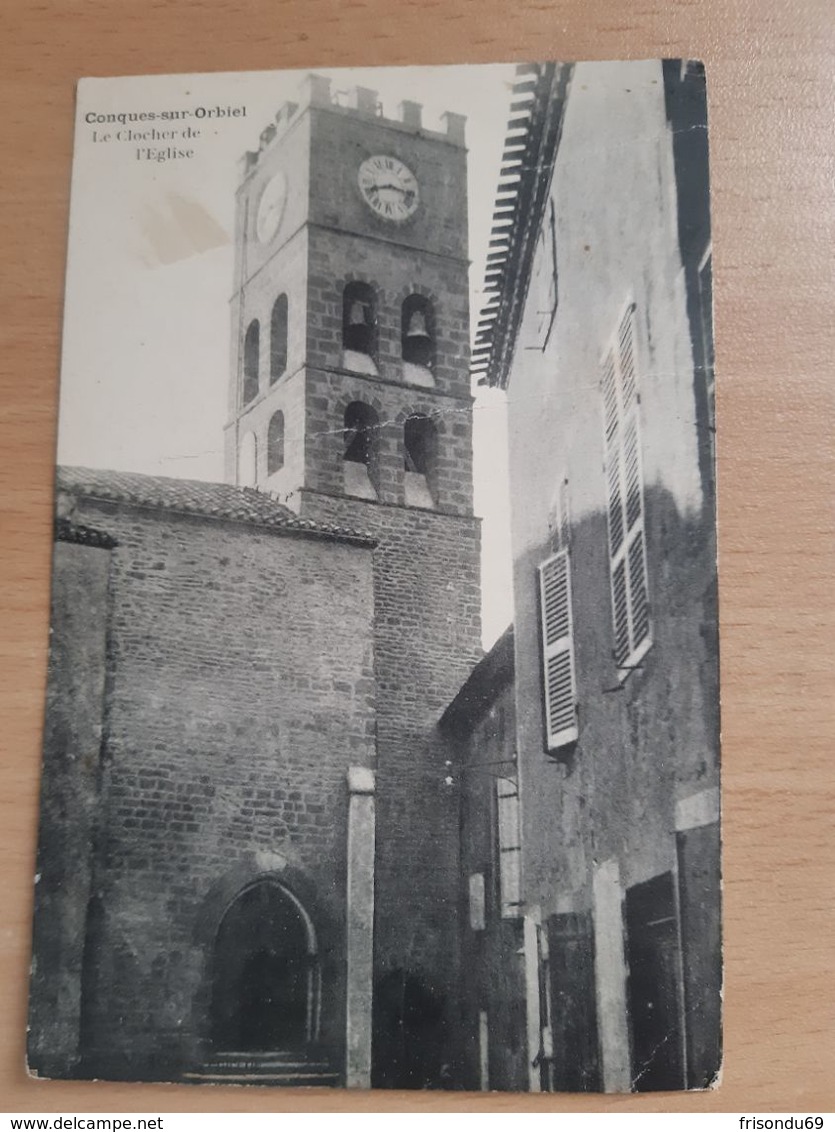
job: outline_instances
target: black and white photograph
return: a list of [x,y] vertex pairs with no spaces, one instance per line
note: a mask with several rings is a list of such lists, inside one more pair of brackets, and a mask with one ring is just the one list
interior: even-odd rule
[[28,1072],[40,1078],[364,1089],[618,1093],[715,1088],[723,1068],[719,699],[712,278],[706,77],[699,61],[674,59],[87,78],[78,85],[60,390],[49,650],[28,1030]]

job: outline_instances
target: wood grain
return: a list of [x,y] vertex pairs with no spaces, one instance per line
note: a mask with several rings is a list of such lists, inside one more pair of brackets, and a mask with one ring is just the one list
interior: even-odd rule
[[[832,459],[835,206],[832,198],[835,25],[828,0],[674,0],[627,5],[620,0],[447,0],[220,0],[174,0],[137,3],[124,0],[6,0],[0,15],[0,87],[3,143],[0,164],[0,357],[2,450],[0,492],[3,539],[0,821],[3,914],[0,935],[0,1110],[30,1111],[553,1110],[817,1110],[833,1108],[833,741]],[[51,495],[74,82],[83,75],[561,58],[663,57],[700,56],[707,64],[711,120],[718,395],[725,856],[726,1054],[723,1085],[711,1094],[603,1098],[319,1093],[30,1081],[23,1068],[30,915],[48,623]]]

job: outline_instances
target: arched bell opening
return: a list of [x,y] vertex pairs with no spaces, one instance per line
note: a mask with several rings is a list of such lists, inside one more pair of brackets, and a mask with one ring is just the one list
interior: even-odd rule
[[248,1052],[291,1050],[300,1051],[318,1040],[321,982],[316,935],[311,919],[298,899],[286,888],[270,878],[256,882],[237,896],[224,915],[215,938],[212,972],[210,1016],[211,1043],[215,1050]]
[[405,500],[407,505],[425,508],[435,508],[437,493],[437,475],[438,439],[436,426],[430,418],[422,414],[413,414],[407,418],[404,424],[404,456]]
[[343,350],[343,363],[346,369],[364,373],[377,374],[376,362],[378,339],[377,306],[374,289],[368,283],[353,281],[346,285],[343,294],[343,324],[342,328]]
[[343,455],[344,487],[346,494],[374,500],[378,499],[379,467],[379,418],[375,410],[365,402],[355,401],[349,404],[345,410],[343,426]]
[[401,310],[401,350],[403,361],[403,378],[407,382],[424,386],[434,386],[434,373],[436,354],[434,311],[431,302],[420,294],[411,294],[404,300]]

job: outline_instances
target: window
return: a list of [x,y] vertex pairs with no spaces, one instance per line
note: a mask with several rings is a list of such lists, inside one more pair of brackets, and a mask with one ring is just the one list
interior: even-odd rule
[[638,663],[651,644],[651,631],[647,581],[643,487],[640,450],[634,326],[635,308],[632,304],[626,311],[619,325],[615,338],[603,362],[602,388],[604,419],[610,567],[615,642],[614,657],[622,679]]
[[514,780],[499,777],[496,781],[498,846],[499,854],[499,895],[502,918],[515,918],[522,916],[521,893],[521,848],[518,787]]
[[345,410],[343,436],[344,444],[343,459],[345,490],[349,494],[371,499],[377,499],[379,419],[375,410],[364,402],[356,401],[350,403]]
[[368,284],[361,282],[351,282],[345,288],[343,295],[343,347],[346,354],[345,364],[348,368],[367,369],[367,359],[374,359],[377,351],[377,323],[376,298],[373,290]]
[[435,493],[437,489],[436,478],[437,454],[437,432],[434,422],[427,416],[415,413],[404,422],[404,448],[405,498],[407,505],[429,508],[434,507]]
[[401,349],[404,366],[404,378],[418,384],[435,384],[431,380],[431,373],[435,364],[435,346],[434,313],[431,302],[421,295],[415,294],[407,297],[402,304],[401,313]]
[[569,550],[565,547],[539,565],[540,604],[547,748],[553,750],[575,742],[578,736],[570,568]]
[[243,403],[247,404],[257,396],[259,387],[260,337],[260,325],[256,318],[249,325],[246,332],[244,342],[243,377]]
[[288,300],[286,294],[281,294],[276,300],[273,307],[271,319],[270,348],[270,384],[274,383],[282,376],[286,369],[287,363],[288,317]]
[[279,410],[273,414],[268,425],[267,446],[267,474],[271,475],[280,470],[284,465],[284,433],[285,429],[283,412]]

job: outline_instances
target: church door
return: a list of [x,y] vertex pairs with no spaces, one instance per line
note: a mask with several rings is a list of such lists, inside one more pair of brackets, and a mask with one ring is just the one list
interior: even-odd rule
[[231,905],[222,919],[215,943],[211,1011],[213,1047],[228,1051],[257,1051],[300,1050],[314,1038],[318,973],[313,929],[305,912],[291,894],[275,882],[262,880],[244,891]]

